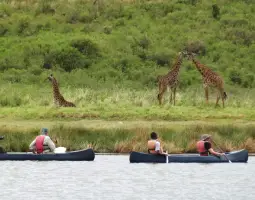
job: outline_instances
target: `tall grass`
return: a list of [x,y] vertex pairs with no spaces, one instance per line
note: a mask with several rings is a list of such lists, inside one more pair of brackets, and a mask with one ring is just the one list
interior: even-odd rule
[[24,119],[55,119],[59,118],[66,119],[82,119],[86,118],[103,119],[119,119],[117,120],[134,119],[188,120],[221,119],[240,119],[255,120],[255,114],[254,108],[255,104],[254,97],[255,95],[254,90],[242,89],[231,89],[227,90],[228,98],[225,104],[225,109],[222,108],[221,100],[219,103],[219,107],[215,107],[216,96],[215,92],[210,93],[210,105],[205,105],[204,92],[201,85],[177,91],[176,107],[169,103],[169,94],[167,91],[164,97],[164,104],[159,106],[157,98],[158,88],[140,90],[117,87],[96,89],[90,88],[60,87],[60,91],[66,99],[75,103],[77,108],[56,108],[53,103],[52,89],[49,82],[45,82],[44,85],[33,85],[7,84],[1,87],[0,92],[1,118]]
[[[127,153],[131,151],[138,151],[147,152],[147,142],[150,132],[154,131],[158,132],[163,145],[166,150],[171,153],[192,153],[196,152],[196,147],[195,145],[201,134],[208,133],[212,135],[215,142],[225,151],[230,151],[244,148],[251,152],[255,153],[255,143],[254,124],[246,126],[240,125],[217,125],[199,124],[176,126],[163,126],[155,125],[151,127],[141,127],[137,126],[129,127],[102,127],[86,128],[81,124],[77,126],[72,126],[61,124],[50,126],[50,136],[55,140],[57,140],[57,146],[65,146],[69,150],[76,150],[86,148],[90,146],[97,152],[108,152]],[[0,130],[0,135],[4,135],[5,139],[0,144],[8,151],[27,151],[29,144],[39,133],[39,128],[23,127],[14,127],[2,126]]]

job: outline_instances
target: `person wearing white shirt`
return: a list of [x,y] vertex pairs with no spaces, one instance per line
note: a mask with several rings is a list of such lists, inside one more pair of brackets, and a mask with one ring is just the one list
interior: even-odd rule
[[151,138],[148,142],[148,153],[153,154],[167,155],[168,153],[163,151],[163,150],[161,146],[159,139],[158,141],[158,136],[156,132],[152,132],[151,134]]
[[54,152],[54,150],[56,147],[54,143],[48,135],[48,130],[47,128],[43,128],[41,132],[41,135],[37,136],[31,143],[29,146],[29,149],[33,151],[33,153],[39,154],[44,153],[50,152],[50,151]]

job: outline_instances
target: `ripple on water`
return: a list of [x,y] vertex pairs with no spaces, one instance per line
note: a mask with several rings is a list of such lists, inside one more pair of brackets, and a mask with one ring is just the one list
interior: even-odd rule
[[146,200],[151,199],[168,199],[193,200],[198,199],[243,200],[255,200],[255,182],[253,178],[255,175],[255,157],[250,157],[248,163],[195,164],[176,163],[162,164],[130,164],[128,156],[115,156],[97,155],[94,162],[62,162],[58,161],[42,162],[26,161],[22,162],[18,161],[1,161],[1,177],[0,182],[1,196],[1,200],[11,200],[34,199],[39,197],[40,200],[81,200],[87,199],[119,200],[142,199]]

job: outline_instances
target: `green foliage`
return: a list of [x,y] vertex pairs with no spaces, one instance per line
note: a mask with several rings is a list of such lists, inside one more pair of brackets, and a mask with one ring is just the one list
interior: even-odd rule
[[212,14],[213,18],[218,19],[219,19],[220,11],[220,9],[217,4],[213,4],[215,5],[212,5]]
[[[12,1],[4,0],[0,6],[0,73],[4,74],[4,83],[23,82],[20,77],[27,76],[26,81],[34,84],[43,73],[60,72],[60,77],[68,77],[63,72],[70,72],[77,73],[76,70],[84,70],[82,74],[86,74],[86,79],[77,80],[75,76],[69,81],[73,85],[77,84],[94,88],[103,84],[108,87],[115,85],[136,89],[147,88],[156,88],[156,76],[166,74],[173,64],[178,52],[185,49],[196,53],[199,60],[210,67],[224,78],[226,85],[238,87],[251,88],[255,86],[254,75],[252,71],[254,67],[254,61],[253,57],[255,49],[254,42],[255,38],[254,29],[254,14],[255,9],[251,1],[225,1],[221,3],[214,4],[208,1],[188,0],[164,1],[136,1],[132,3],[128,1],[98,1],[94,2],[77,0],[72,1],[48,0],[34,0],[30,2],[16,0]],[[181,70],[180,79],[180,86],[183,89],[201,82],[201,77],[191,62],[184,60]],[[10,75],[5,74],[12,69],[16,69],[15,73],[11,71]],[[226,2],[229,6],[223,6]]]
[[[196,153],[196,144],[202,133],[210,133],[216,143],[225,151],[233,151],[241,149],[246,149],[251,153],[255,152],[254,144],[255,138],[254,132],[255,124],[245,125],[209,122],[205,123],[200,122],[194,123],[187,123],[183,122],[181,125],[177,123],[155,122],[156,121],[146,122],[142,121],[130,122],[126,121],[122,122],[118,121],[105,121],[95,122],[87,121],[75,122],[77,121],[67,122],[59,121],[56,123],[43,120],[45,121],[19,121],[14,124],[7,122],[7,125],[2,125],[0,129],[0,134],[5,136],[4,142],[1,142],[1,146],[8,152],[12,151],[17,152],[25,152],[28,150],[30,142],[38,135],[43,124],[49,128],[49,134],[52,139],[57,141],[57,146],[62,146],[66,147],[68,151],[79,150],[87,148],[89,144],[95,152],[122,153],[128,153],[131,151],[140,151],[147,152],[147,147],[146,142],[150,136],[150,132],[155,131],[159,134],[164,150],[168,150],[169,153]],[[32,123],[33,127],[28,126]]]

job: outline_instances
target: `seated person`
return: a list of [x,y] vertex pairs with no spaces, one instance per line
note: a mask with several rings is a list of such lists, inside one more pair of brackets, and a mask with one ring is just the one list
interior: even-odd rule
[[151,134],[151,138],[148,142],[148,153],[153,154],[167,155],[167,152],[163,152],[163,150],[159,141],[158,142],[158,138],[157,133],[153,132]]
[[50,151],[54,152],[55,147],[56,149],[55,145],[51,139],[48,135],[48,130],[47,128],[43,128],[41,132],[41,135],[37,136],[32,142],[29,146],[29,149],[33,151],[33,153],[39,154],[44,153],[50,152]]
[[217,156],[219,156],[223,155],[223,153],[219,153],[214,151],[212,147],[211,140],[211,135],[205,134],[201,136],[201,140],[197,142],[197,150],[200,154],[200,156],[208,156],[210,154]]

